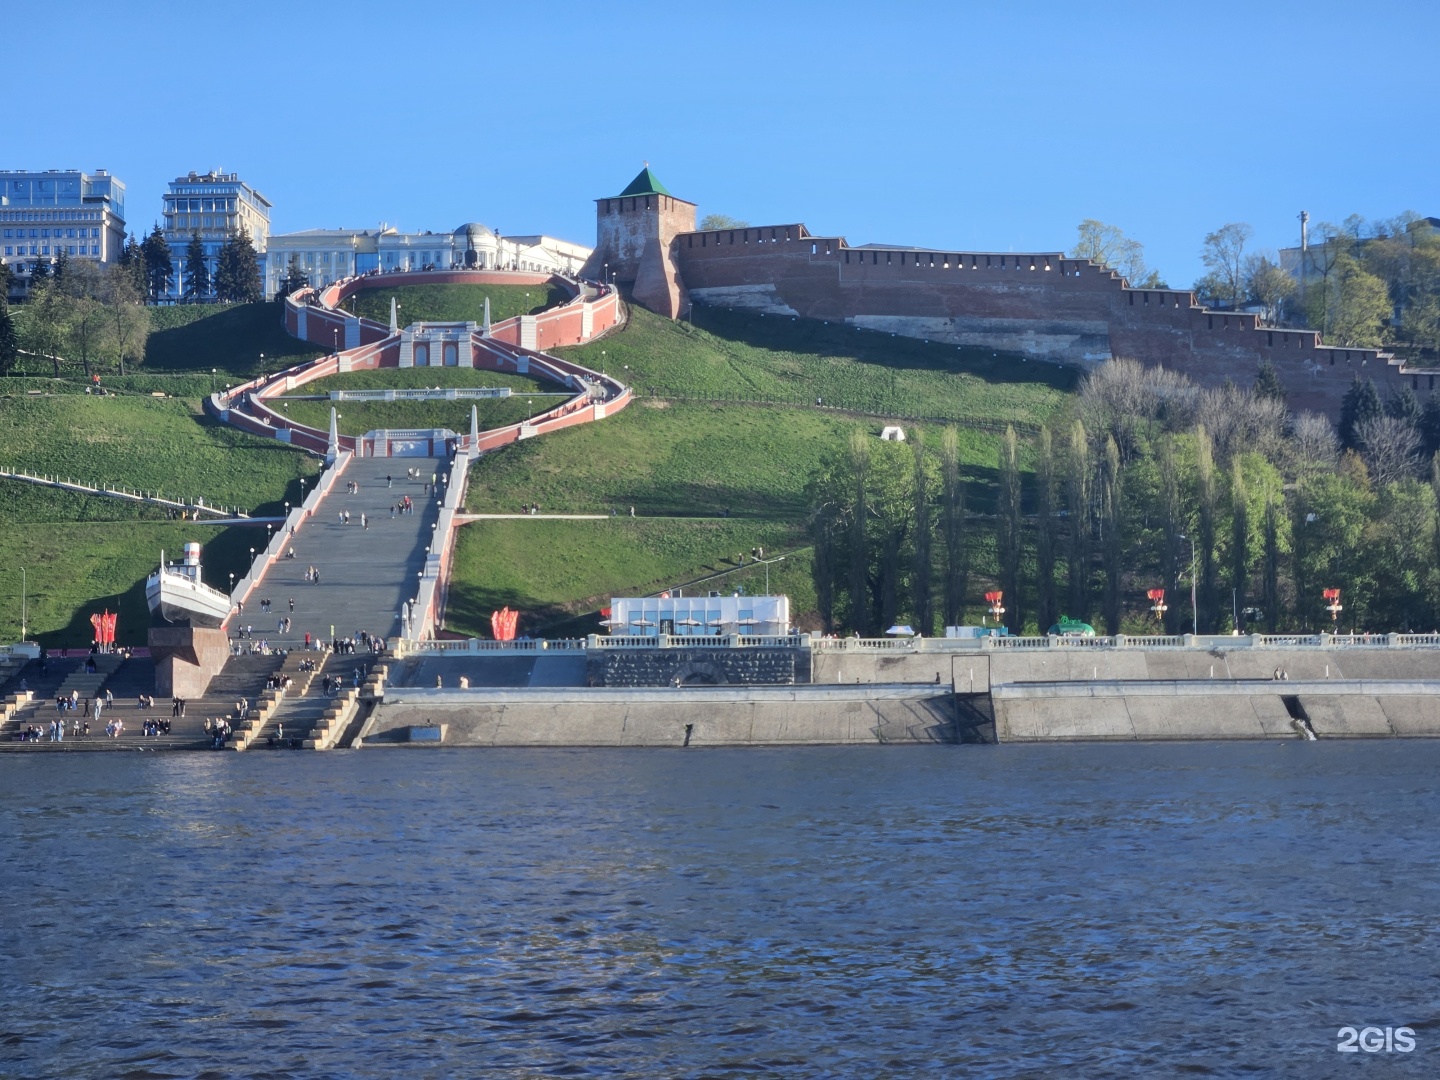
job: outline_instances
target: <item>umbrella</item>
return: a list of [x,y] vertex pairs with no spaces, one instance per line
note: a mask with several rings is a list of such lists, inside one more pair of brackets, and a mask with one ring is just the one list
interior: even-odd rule
[[748,626],[758,625],[760,621],[753,618],[745,618],[737,621],[737,625]]
[[652,626],[656,624],[649,620],[642,618],[638,619],[632,619],[629,625],[640,626]]
[[701,621],[691,618],[676,620],[676,625],[693,626],[697,626],[702,625]]
[[707,624],[711,626],[719,626],[724,624],[724,620],[718,617],[708,619]]
[[912,636],[916,633],[911,626],[902,624],[895,624],[885,632],[888,635],[903,636]]

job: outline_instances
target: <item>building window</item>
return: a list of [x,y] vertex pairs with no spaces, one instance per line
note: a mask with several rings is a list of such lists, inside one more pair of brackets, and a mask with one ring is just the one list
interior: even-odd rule
[[[69,245],[68,250],[68,255],[75,256],[77,253],[77,249],[76,245]],[[83,247],[79,253],[83,255]]]
[[42,240],[49,237],[50,233],[48,229],[43,229],[43,227],[40,231]]
[[95,256],[100,256],[100,245],[91,245],[91,254]]
[[5,246],[4,251],[5,256],[11,256],[13,253],[12,246]]
[[41,255],[49,255],[50,251],[49,245],[41,245]]

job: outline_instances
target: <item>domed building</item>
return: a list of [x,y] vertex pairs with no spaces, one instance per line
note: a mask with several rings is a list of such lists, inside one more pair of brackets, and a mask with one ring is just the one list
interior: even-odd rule
[[482,223],[473,222],[462,225],[453,232],[453,256],[455,265],[469,269],[494,267],[498,258],[498,239],[493,231]]

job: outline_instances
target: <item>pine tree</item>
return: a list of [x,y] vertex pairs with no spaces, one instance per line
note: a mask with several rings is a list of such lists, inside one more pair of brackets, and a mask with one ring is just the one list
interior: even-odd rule
[[119,263],[133,286],[137,295],[144,297],[148,291],[144,255],[140,244],[132,231],[121,251]]
[[38,258],[32,266],[30,285],[32,290],[37,286],[51,277],[51,266],[49,258]]
[[0,376],[8,375],[15,367],[18,360],[19,350],[18,336],[13,319],[3,295],[0,295]]
[[1380,418],[1384,412],[1382,402],[1372,380],[1368,379],[1362,381],[1356,378],[1344,396],[1338,430],[1342,445],[1353,449],[1356,445],[1355,430],[1366,421]]
[[257,256],[247,230],[243,228],[229,236],[218,257],[215,278],[215,292],[222,301],[232,303],[253,303],[264,299]]
[[174,274],[172,255],[167,242],[157,222],[141,246],[145,269],[147,291],[152,301],[157,301],[168,289]]
[[185,297],[192,302],[202,302],[210,293],[210,275],[203,244],[199,230],[194,230],[187,247],[185,263],[186,274]]
[[64,247],[56,245],[57,254],[53,266],[52,275],[57,284],[63,283],[69,270],[69,257]]
[[1385,411],[1386,415],[1406,421],[1412,424],[1418,424],[1421,412],[1421,404],[1412,387],[1404,386],[1399,393],[1392,393],[1385,404]]
[[1286,393],[1274,366],[1269,360],[1265,359],[1261,361],[1257,372],[1257,376],[1253,391],[1256,397],[1263,398],[1271,398],[1284,402],[1286,398]]
[[1440,452],[1440,391],[1434,391],[1429,397],[1422,408],[1418,423],[1418,427],[1422,440],[1422,451],[1428,457]]

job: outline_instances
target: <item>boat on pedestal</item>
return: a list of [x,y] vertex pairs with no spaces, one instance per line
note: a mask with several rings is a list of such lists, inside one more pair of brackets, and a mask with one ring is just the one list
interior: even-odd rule
[[184,547],[184,561],[179,564],[166,564],[162,551],[159,569],[148,577],[146,584],[146,598],[153,617],[167,624],[206,627],[220,627],[232,610],[231,598],[228,594],[204,584],[201,575],[200,555],[201,549],[199,543],[186,543]]

